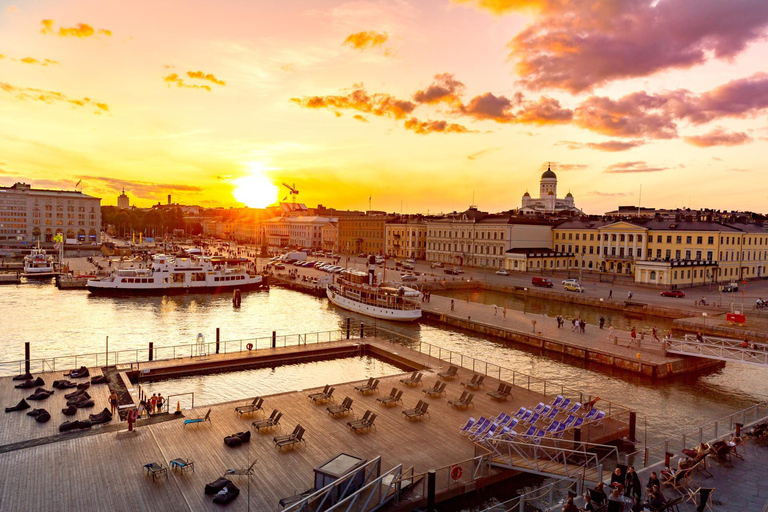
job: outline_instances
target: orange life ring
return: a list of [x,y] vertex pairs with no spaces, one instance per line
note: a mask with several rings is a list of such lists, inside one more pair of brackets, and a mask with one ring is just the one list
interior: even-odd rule
[[463,471],[460,465],[454,465],[451,470],[450,474],[452,479],[455,481],[461,478]]
[[131,423],[135,423],[138,418],[138,411],[135,409],[133,409],[128,412],[127,418]]
[[248,343],[246,346],[246,348],[249,352],[250,351],[253,349],[253,345],[252,343]]

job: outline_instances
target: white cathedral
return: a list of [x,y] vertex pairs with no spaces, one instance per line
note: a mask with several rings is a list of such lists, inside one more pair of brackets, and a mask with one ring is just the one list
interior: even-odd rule
[[577,209],[574,204],[574,197],[569,191],[564,199],[557,199],[557,178],[555,174],[548,165],[548,169],[541,175],[539,198],[532,198],[528,192],[526,191],[522,198],[522,204],[519,212],[528,215],[532,215],[538,213],[544,213],[549,214],[563,212],[572,212],[582,214],[581,210]]

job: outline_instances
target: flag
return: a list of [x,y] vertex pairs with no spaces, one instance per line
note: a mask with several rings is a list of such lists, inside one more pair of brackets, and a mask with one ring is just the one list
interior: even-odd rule
[[63,237],[62,233],[56,233],[53,238],[53,241],[57,243],[59,243],[63,242]]

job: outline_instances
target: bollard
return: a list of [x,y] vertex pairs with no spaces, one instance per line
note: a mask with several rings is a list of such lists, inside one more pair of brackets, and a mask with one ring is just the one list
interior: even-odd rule
[[153,342],[149,342],[149,355],[148,359],[149,361],[153,361]]
[[276,348],[276,331],[272,331],[272,348]]
[[215,353],[218,354],[220,353],[220,328],[217,327],[216,330],[216,338]]
[[30,373],[30,342],[25,342],[25,373],[28,374]]
[[435,512],[435,501],[436,479],[436,475],[435,470],[431,469],[427,472],[427,512]]
[[350,339],[351,324],[351,320],[352,319],[348,318],[346,320],[346,339]]
[[361,322],[360,327],[360,339],[363,339],[364,337],[364,323]]

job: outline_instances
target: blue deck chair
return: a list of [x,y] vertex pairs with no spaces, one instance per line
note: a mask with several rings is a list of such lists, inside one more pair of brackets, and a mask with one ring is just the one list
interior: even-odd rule
[[194,424],[206,422],[211,422],[210,416],[211,410],[210,408],[205,415],[205,416],[201,418],[185,419],[183,423],[183,427],[185,427],[189,424]]
[[539,404],[531,410],[535,411],[533,412],[538,412],[540,413],[547,407],[543,402],[539,402]]
[[527,411],[528,410],[524,407],[520,407],[520,408],[514,415],[514,417],[518,418],[522,418],[523,416]]
[[565,400],[563,396],[559,395],[558,395],[555,400],[551,402],[551,405],[554,407],[558,407],[558,409],[562,405],[564,400]]
[[467,434],[477,421],[474,417],[470,417],[465,424],[461,427],[460,428],[460,433],[463,435]]

